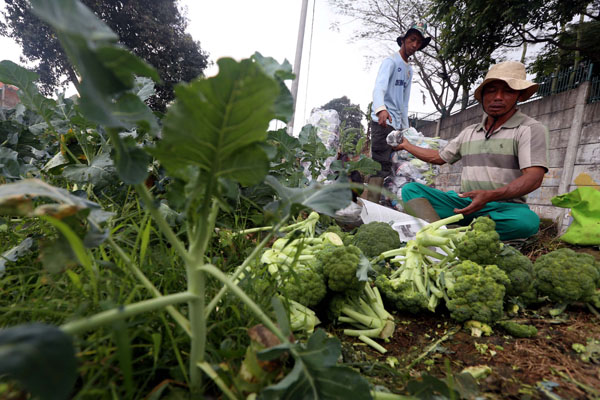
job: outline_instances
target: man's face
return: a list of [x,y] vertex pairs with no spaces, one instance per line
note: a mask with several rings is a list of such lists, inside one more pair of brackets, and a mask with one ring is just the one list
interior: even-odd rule
[[484,111],[489,115],[493,117],[498,117],[505,114],[515,107],[518,98],[519,98],[521,91],[511,89],[506,82],[497,80],[499,81],[493,81],[484,86],[483,91],[483,96],[482,96]]
[[402,46],[402,48],[406,56],[409,57],[418,51],[421,46],[423,42],[422,36],[414,32],[410,32],[404,39]]

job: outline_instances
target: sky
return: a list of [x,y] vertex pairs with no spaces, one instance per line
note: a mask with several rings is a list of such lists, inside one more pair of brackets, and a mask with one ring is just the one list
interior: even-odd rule
[[[362,110],[366,111],[368,104],[372,99],[372,91],[380,60],[398,50],[397,44],[391,41],[375,43],[351,43],[357,22],[336,14],[327,0],[309,0],[299,81],[294,128],[294,134],[307,122],[312,109],[319,107],[333,99],[345,96],[354,104],[359,104]],[[257,51],[264,56],[272,57],[281,63],[286,60],[294,67],[301,11],[302,0],[225,0],[213,1],[179,0],[179,4],[185,9],[189,20],[188,31],[200,44],[202,49],[209,53],[210,60],[214,62],[222,57],[231,57],[237,60],[248,58]],[[413,83],[413,91],[408,112],[430,113],[436,110],[430,100],[423,104],[423,97],[419,92],[419,87]],[[19,46],[8,38],[0,37],[0,47],[3,59],[8,59],[20,64],[19,57],[21,53]],[[205,71],[206,76],[213,76],[219,72],[216,63]],[[376,61],[369,63],[367,57],[376,55]],[[0,0],[0,8],[4,8],[4,1]],[[330,28],[336,22],[337,29]]]

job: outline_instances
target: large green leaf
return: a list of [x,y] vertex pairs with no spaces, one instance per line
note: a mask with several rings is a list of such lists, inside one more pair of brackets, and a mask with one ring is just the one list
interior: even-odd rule
[[25,215],[29,216],[46,215],[51,214],[43,210],[48,210],[48,205],[44,205],[33,210],[31,198],[42,197],[51,199],[56,202],[54,210],[61,210],[68,211],[69,208],[73,213],[85,209],[90,209],[90,213],[89,218],[98,223],[106,221],[113,214],[102,210],[98,204],[91,201],[74,195],[62,188],[55,187],[37,179],[27,179],[16,182],[0,185],[0,212],[7,215]]
[[257,51],[252,57],[264,70],[269,76],[271,76],[279,82],[280,92],[277,100],[274,104],[274,108],[275,118],[288,123],[293,114],[293,96],[284,81],[294,79],[295,75],[293,74],[291,64],[286,60],[284,60],[283,64],[279,64],[276,60],[270,57],[264,57]]
[[275,190],[281,199],[272,203],[267,207],[271,210],[277,209],[282,211],[282,214],[287,214],[293,205],[299,205],[310,208],[319,213],[331,216],[334,216],[336,211],[349,205],[352,198],[350,187],[348,183],[336,183],[325,185],[314,183],[310,186],[305,188],[288,188],[284,186],[275,178],[271,176],[267,176],[265,182]]
[[113,163],[108,152],[95,157],[90,165],[84,164],[73,164],[65,167],[62,174],[66,179],[79,184],[91,183],[97,186],[104,186],[113,180],[111,179],[115,176]]
[[40,324],[28,324],[14,327],[0,331],[0,376],[4,375],[18,380],[33,395],[44,400],[56,400],[67,399],[73,387],[77,377],[76,370],[77,366],[74,349],[71,338],[61,330],[52,326]]
[[198,166],[203,174],[213,178],[226,178],[245,184],[252,184],[260,182],[268,172],[268,159],[260,144],[265,141],[268,125],[273,117],[272,106],[278,94],[278,84],[265,74],[260,67],[250,60],[238,62],[228,58],[218,60],[219,74],[214,78],[197,80],[189,84],[181,84],[176,87],[176,101],[170,108],[164,120],[163,137],[152,152],[171,173],[187,181],[187,166],[192,165]]
[[137,124],[156,129],[157,125],[154,116],[141,99],[133,94],[124,93],[134,88],[136,76],[144,76],[159,80],[158,74],[154,68],[132,54],[118,43],[118,38],[103,21],[97,18],[93,12],[77,0],[32,0],[32,11],[54,29],[65,51],[81,78],[78,90],[81,96],[81,110],[86,117],[107,127],[130,129]]
[[56,105],[55,101],[47,98],[40,94],[38,89],[34,82],[38,79],[38,75],[34,72],[26,69],[9,60],[0,61],[0,82],[17,86],[20,90],[19,97],[22,103],[29,109],[35,111],[48,122],[54,113],[54,109]]
[[337,361],[341,353],[341,344],[337,338],[328,338],[324,330],[318,329],[309,339],[306,344],[300,343],[276,346],[258,354],[260,359],[267,360],[278,357],[283,353],[293,348],[295,357],[295,364],[291,372],[282,380],[276,384],[268,387],[259,394],[259,398],[263,400],[288,399],[298,400],[311,399],[354,399],[359,400],[372,398],[368,383],[359,373],[347,367],[337,365]]

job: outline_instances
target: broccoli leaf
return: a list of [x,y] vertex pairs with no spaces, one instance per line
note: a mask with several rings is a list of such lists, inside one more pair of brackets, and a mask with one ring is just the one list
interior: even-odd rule
[[357,372],[348,367],[337,366],[337,360],[341,353],[341,344],[337,338],[328,338],[324,330],[318,329],[309,339],[306,344],[300,343],[278,346],[262,352],[258,354],[259,359],[269,359],[279,356],[285,347],[295,356],[295,364],[291,372],[282,380],[276,384],[268,387],[260,393],[259,399],[263,400],[286,399],[336,399],[343,398],[360,400],[372,398],[367,381]]
[[0,376],[4,375],[19,380],[31,394],[44,400],[65,399],[69,396],[77,377],[76,370],[77,366],[74,349],[71,338],[61,330],[52,326],[40,324],[29,324],[10,328],[0,331]]

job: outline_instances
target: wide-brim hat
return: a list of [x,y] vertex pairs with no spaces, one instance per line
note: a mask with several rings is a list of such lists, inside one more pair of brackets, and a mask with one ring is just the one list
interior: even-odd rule
[[431,37],[426,37],[427,24],[420,22],[412,25],[407,31],[404,36],[400,36],[396,39],[399,46],[402,46],[402,42],[411,32],[418,33],[422,38],[422,44],[418,50],[421,50],[429,44],[431,40]]
[[477,101],[482,102],[482,91],[485,85],[493,81],[500,80],[505,82],[512,90],[523,91],[519,98],[520,101],[524,101],[530,98],[539,88],[539,84],[532,82],[526,80],[526,74],[525,65],[516,61],[506,61],[494,65],[490,68],[485,77],[483,82],[479,85],[475,91],[474,96]]

